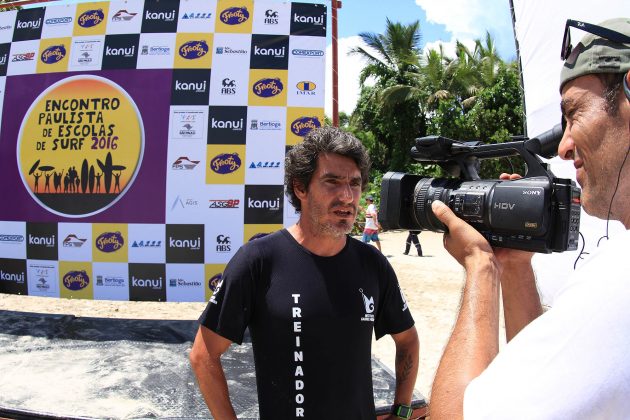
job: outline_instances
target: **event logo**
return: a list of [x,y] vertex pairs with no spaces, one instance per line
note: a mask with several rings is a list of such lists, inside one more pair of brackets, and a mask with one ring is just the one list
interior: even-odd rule
[[221,93],[223,95],[232,95],[236,94],[236,81],[232,79],[228,78],[224,78],[221,83],[222,84]]
[[133,248],[157,248],[161,247],[162,241],[152,240],[143,241],[145,240],[139,240],[141,241],[134,241],[131,246]]
[[243,23],[249,19],[250,15],[246,7],[232,7],[222,11],[220,15],[220,19],[224,24],[231,25],[237,25]]
[[216,47],[215,52],[219,55],[244,55],[249,53],[247,50],[243,49],[234,49],[228,46],[223,46],[225,47]]
[[111,19],[113,22],[128,21],[132,20],[137,14],[138,13],[129,12],[125,9],[121,9],[114,14]]
[[64,45],[57,45],[55,46],[51,46],[45,49],[42,53],[40,58],[43,63],[48,64],[53,64],[58,62],[64,58],[66,54],[66,50]]
[[252,119],[250,123],[250,130],[282,130],[282,123],[279,121],[262,120]]
[[238,199],[210,199],[209,202],[209,208],[214,209],[230,209],[239,208],[240,200]]
[[49,87],[36,99],[22,121],[18,139],[18,157],[19,171],[25,187],[35,201],[48,211],[66,217],[86,217],[103,211],[119,200],[131,186],[140,167],[144,146],[144,131],[140,113],[129,95],[119,86],[110,80],[91,75],[79,75],[63,79]]
[[251,169],[270,168],[279,168],[281,162],[279,161],[265,161],[267,162],[258,161],[257,163],[253,162],[249,165],[250,170]]
[[50,26],[63,25],[70,24],[73,20],[71,16],[68,16],[64,17],[50,18],[45,20],[45,24]]
[[25,239],[23,235],[15,234],[0,234],[0,243],[16,244],[24,242]]
[[12,62],[32,61],[35,57],[35,53],[33,52],[29,52],[27,53],[21,53],[13,54],[12,57]]
[[195,168],[199,163],[200,162],[199,160],[195,161],[189,159],[188,157],[183,156],[176,159],[176,160],[172,165],[172,169],[175,170],[191,170]]
[[179,49],[179,55],[184,58],[189,60],[196,59],[204,56],[208,53],[209,49],[208,45],[205,40],[192,40],[183,44]]
[[297,94],[302,95],[315,95],[316,85],[315,83],[308,81],[302,81],[298,83],[297,82],[296,86],[298,90]]
[[218,174],[227,174],[232,173],[239,169],[242,163],[240,158],[237,153],[226,153],[215,156],[211,161],[210,164],[210,169],[214,172]]
[[278,16],[278,12],[274,10],[270,9],[269,9],[265,11],[265,13],[264,24],[269,25],[274,25],[278,24],[279,21]]
[[323,50],[311,49],[292,49],[292,55],[304,57],[322,57],[324,56],[324,52]]
[[231,252],[231,241],[230,237],[222,234],[219,234],[216,238],[216,248],[215,248],[217,253],[226,253]]
[[123,236],[120,232],[104,232],[96,238],[95,243],[96,248],[102,252],[110,253],[117,251],[123,247],[125,242]]
[[77,237],[77,236],[73,234],[70,234],[63,240],[62,245],[65,247],[78,248],[82,246],[86,241],[88,239],[81,239]]
[[78,25],[84,28],[88,28],[93,27],[101,23],[105,18],[105,16],[102,9],[95,9],[93,10],[89,10],[80,15],[78,19]]
[[254,94],[260,97],[266,98],[273,97],[279,94],[283,91],[283,86],[282,81],[278,78],[263,78],[254,83],[252,90]]
[[209,19],[212,17],[212,13],[208,12],[207,13],[197,12],[191,12],[189,13],[184,13],[181,18],[182,20],[197,19]]
[[291,124],[291,132],[296,135],[302,137],[306,136],[311,130],[321,127],[321,124],[317,116],[311,117],[301,117],[295,120]]
[[65,287],[70,290],[74,291],[78,291],[84,289],[89,285],[90,281],[89,277],[86,271],[81,270],[79,271],[70,271],[63,276],[62,282]]

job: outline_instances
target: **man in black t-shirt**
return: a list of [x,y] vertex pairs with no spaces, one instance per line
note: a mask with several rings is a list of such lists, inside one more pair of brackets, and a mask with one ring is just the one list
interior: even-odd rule
[[285,182],[289,199],[300,214],[299,222],[289,228],[245,244],[233,257],[200,319],[200,327],[190,356],[204,399],[216,419],[235,419],[236,415],[231,404],[220,358],[232,342],[241,343],[245,329],[249,326],[254,354],[260,416],[264,419],[375,419],[371,370],[371,339],[373,330],[378,338],[390,333],[396,345],[396,373],[395,412],[390,418],[409,418],[411,400],[419,363],[419,342],[413,320],[393,270],[385,257],[372,247],[348,236],[356,218],[359,198],[368,181],[369,159],[363,145],[351,135],[335,128],[327,127],[313,131],[287,154]]

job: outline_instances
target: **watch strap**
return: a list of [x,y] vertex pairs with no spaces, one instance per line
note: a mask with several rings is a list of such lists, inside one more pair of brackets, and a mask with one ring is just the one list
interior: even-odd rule
[[392,408],[391,413],[402,419],[410,419],[412,415],[413,411],[413,410],[410,406],[402,404],[396,404],[392,406]]

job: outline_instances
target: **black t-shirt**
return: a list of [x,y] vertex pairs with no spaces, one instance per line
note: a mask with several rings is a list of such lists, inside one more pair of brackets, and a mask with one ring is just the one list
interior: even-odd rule
[[249,326],[254,354],[260,416],[270,420],[301,418],[375,419],[371,369],[371,340],[373,327],[378,340],[383,335],[403,332],[414,324],[393,269],[384,256],[373,247],[349,237],[342,251],[331,257],[321,257],[313,254],[297,243],[288,231],[283,230],[248,243],[236,253],[225,269],[222,282],[217,288],[200,319],[200,323],[233,342],[241,344],[245,329]]

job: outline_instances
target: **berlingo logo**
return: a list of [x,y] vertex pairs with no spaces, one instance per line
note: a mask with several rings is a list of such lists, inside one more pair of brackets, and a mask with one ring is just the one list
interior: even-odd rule
[[78,19],[78,25],[84,28],[88,28],[93,27],[99,24],[103,21],[105,17],[102,9],[97,9],[93,10],[89,10],[80,15]]
[[205,40],[192,40],[185,43],[180,47],[179,52],[180,56],[186,59],[192,60],[193,59],[197,59],[204,56],[208,53],[209,49],[208,45]]
[[48,64],[53,64],[58,62],[64,58],[66,54],[66,50],[63,44],[49,47],[43,51],[40,58],[43,63]]
[[210,165],[210,169],[214,172],[218,174],[226,174],[233,173],[241,167],[242,162],[240,158],[237,153],[227,153],[223,154],[220,154],[216,156],[211,160]]
[[311,130],[321,127],[321,124],[319,120],[316,116],[311,117],[301,117],[295,120],[291,124],[291,130],[293,134],[303,137],[307,135]]
[[365,309],[365,315],[361,319],[361,321],[370,322],[374,322],[374,315],[373,313],[375,309],[374,298],[366,296],[363,292],[363,289],[360,288],[359,291],[361,295]]
[[248,20],[250,16],[247,8],[243,7],[232,7],[222,11],[220,15],[220,19],[224,24],[231,25],[237,25],[242,23]]
[[253,86],[252,90],[254,94],[260,97],[267,98],[275,96],[279,94],[283,91],[284,87],[281,80],[278,78],[264,78],[257,81]]

